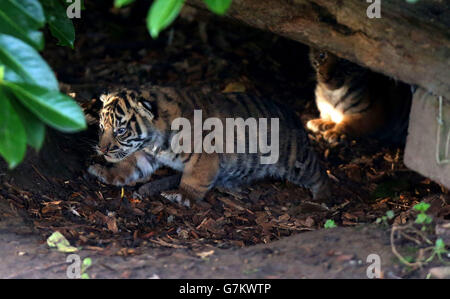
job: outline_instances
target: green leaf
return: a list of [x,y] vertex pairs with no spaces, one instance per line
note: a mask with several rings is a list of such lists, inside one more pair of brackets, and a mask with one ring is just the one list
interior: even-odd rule
[[430,204],[424,202],[420,202],[422,203],[416,204],[413,208],[417,211],[421,212],[425,212],[430,208]]
[[16,11],[20,11],[22,16],[27,19],[30,24],[32,23],[38,28],[42,27],[45,23],[45,18],[43,10],[41,5],[38,0],[2,0],[0,6],[4,7],[9,9],[4,11],[8,13],[13,11],[9,11],[13,9]]
[[329,219],[325,221],[324,227],[325,229],[329,229],[337,227],[337,226],[334,221],[335,220]]
[[90,258],[85,258],[83,261],[83,265],[84,269],[85,269],[89,268],[92,264],[92,259]]
[[37,51],[19,39],[11,36],[0,33],[0,61],[5,67],[5,71],[4,80],[12,82],[21,82],[33,84],[41,86],[51,90],[59,90],[58,83],[51,69],[41,57]]
[[432,219],[431,217],[426,214],[422,212],[423,213],[418,214],[415,221],[418,224],[427,224],[431,223]]
[[0,85],[0,155],[2,155],[8,163],[10,168],[14,168],[17,164],[21,162],[25,154],[26,148],[26,135],[25,130],[18,116],[12,106],[7,94]]
[[114,7],[119,8],[130,4],[136,0],[115,0],[114,3]]
[[68,240],[59,232],[54,232],[47,240],[47,245],[50,247],[56,247],[58,251],[66,253],[78,252],[78,248],[71,246]]
[[14,36],[26,42],[38,50],[42,50],[44,47],[44,38],[42,32],[36,30],[43,26],[45,22],[45,18],[41,4],[36,0],[0,0],[0,32]]
[[157,37],[161,31],[171,24],[176,18],[180,12],[184,4],[184,0],[155,0],[152,5],[149,11],[147,18],[147,26],[150,33],[153,38]]
[[71,19],[68,18],[65,7],[58,1],[52,0],[41,0],[50,30],[53,36],[59,40],[59,45],[65,46],[74,47],[75,34],[75,30]]
[[232,2],[232,0],[204,0],[204,1],[209,9],[215,13],[221,15],[225,14]]
[[44,123],[37,118],[37,117],[21,104],[19,100],[15,99],[10,102],[19,116],[22,123],[24,127],[26,133],[27,143],[32,147],[38,151],[40,150],[43,144],[45,137],[45,127]]
[[386,213],[386,217],[389,219],[393,219],[395,216],[395,214],[392,210],[388,210]]
[[41,120],[47,124],[63,132],[76,132],[86,128],[86,123],[84,115],[81,109],[73,99],[57,91],[50,90],[34,85],[23,83],[13,83],[5,81],[3,84],[9,88],[21,102],[26,107],[34,113]]
[[445,253],[447,252],[445,243],[444,242],[442,238],[438,238],[436,241],[435,246],[435,252],[440,254]]
[[89,279],[89,274],[88,276],[86,272],[89,267],[91,267],[92,263],[92,262],[91,258],[87,257],[89,258],[85,258],[83,261],[81,269],[82,274],[86,274],[87,275],[87,279]]

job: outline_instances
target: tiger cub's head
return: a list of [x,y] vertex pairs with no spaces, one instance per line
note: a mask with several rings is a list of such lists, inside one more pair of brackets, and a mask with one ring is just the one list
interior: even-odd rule
[[129,90],[123,90],[101,95],[100,99],[103,103],[103,107],[100,113],[99,128],[100,126],[100,138],[99,143],[96,147],[96,150],[99,155],[103,155],[108,162],[117,162],[127,157],[158,139],[158,131],[154,125],[157,115],[156,104],[149,99],[144,97],[135,91]]
[[310,51],[309,56],[311,64],[316,72],[317,80],[318,82],[326,85],[330,89],[339,89],[345,84],[358,77],[361,77],[366,71],[361,67],[347,60],[340,58],[329,52],[321,49],[311,48]]

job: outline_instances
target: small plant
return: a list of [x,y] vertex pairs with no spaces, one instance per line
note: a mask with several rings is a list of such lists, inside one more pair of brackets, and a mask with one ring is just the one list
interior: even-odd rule
[[392,220],[395,216],[394,212],[392,210],[388,210],[385,215],[381,217],[377,218],[376,223],[379,224],[383,224],[388,226],[389,225],[388,220]]
[[441,262],[443,263],[447,263],[442,257],[443,254],[448,254],[449,252],[446,248],[444,241],[443,242],[442,238],[438,238],[435,243],[435,245],[433,249],[432,248],[433,251],[431,255],[426,261],[427,263],[432,261],[433,260],[436,255]]
[[[442,238],[438,238],[434,243],[430,240],[421,232],[415,228],[411,225],[401,226],[401,227],[394,225],[391,234],[391,247],[393,252],[398,258],[402,263],[414,269],[418,267],[421,267],[433,261],[436,256],[437,256],[440,262],[444,264],[449,264],[448,261],[443,258],[443,254],[450,255],[450,251],[446,249],[446,246]],[[409,233],[408,238],[415,241],[418,245],[426,244],[431,246],[423,248],[413,248],[411,249],[418,252],[415,258],[409,255],[407,256],[403,256],[398,252],[394,243],[394,236],[396,232],[404,236]],[[420,237],[420,239],[412,237],[410,236],[413,235]],[[428,252],[431,252],[427,258]]]
[[329,229],[337,227],[337,226],[334,220],[330,219],[329,219],[325,221],[324,227],[325,229]]
[[418,211],[419,213],[416,217],[415,223],[424,225],[429,224],[432,222],[432,217],[426,214],[427,210],[430,208],[430,204],[423,202],[419,203],[414,206],[414,210]]
[[92,261],[91,258],[85,258],[83,261],[81,268],[81,278],[84,279],[90,279],[90,277],[88,273],[86,272],[88,268],[92,265]]

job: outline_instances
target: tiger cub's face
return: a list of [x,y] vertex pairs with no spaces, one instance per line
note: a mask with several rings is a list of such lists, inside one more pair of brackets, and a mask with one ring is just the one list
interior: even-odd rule
[[108,162],[118,162],[156,140],[158,136],[157,131],[153,124],[156,115],[156,111],[154,105],[149,99],[145,99],[133,91],[125,90],[127,91],[115,92],[102,95],[100,98],[103,103],[103,107],[100,113],[100,118],[99,122],[100,130],[100,140],[96,148],[98,154],[103,155]]
[[360,76],[366,72],[359,66],[337,56],[327,51],[319,49],[311,48],[309,53],[311,64],[316,72],[318,82],[325,84],[328,88],[332,90],[341,88],[346,82],[351,80],[355,77]]
[[322,50],[311,48],[310,51],[310,58],[311,64],[316,72],[318,82],[322,82],[328,84],[330,83],[334,85],[341,85],[341,82],[332,82],[336,80],[335,75],[335,71],[338,67],[338,58],[334,55],[324,50]]

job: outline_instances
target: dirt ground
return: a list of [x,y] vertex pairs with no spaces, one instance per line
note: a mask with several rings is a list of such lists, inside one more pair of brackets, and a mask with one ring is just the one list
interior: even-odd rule
[[[331,233],[325,229],[312,233],[298,234],[266,245],[262,244],[238,249],[220,249],[213,246],[209,246],[198,252],[192,250],[144,246],[139,247],[140,253],[126,256],[107,253],[106,250],[84,249],[79,253],[82,258],[88,257],[93,260],[93,266],[87,270],[91,278],[261,278],[365,278],[367,266],[366,257],[373,253],[380,254],[384,275],[390,279],[406,275],[398,264],[392,264],[394,257],[391,252],[386,232],[374,226],[363,228],[337,228]],[[48,248],[42,238],[32,233],[33,229],[21,221],[12,213],[11,217],[3,217],[8,208],[2,207],[0,211],[3,216],[0,225],[0,249],[2,260],[0,264],[0,278],[65,278],[68,265],[66,259],[69,254],[64,254]],[[197,253],[210,254],[203,257]],[[422,271],[407,274],[416,275]]]
[[[143,23],[145,10],[137,6],[119,11],[97,5],[95,9],[83,11],[83,17],[76,23],[77,35],[75,50],[53,46],[49,36],[44,56],[55,70],[62,89],[82,104],[90,123],[89,130],[78,134],[66,135],[49,130],[44,148],[38,154],[29,149],[26,161],[13,171],[7,171],[4,163],[0,161],[0,278],[45,277],[64,278],[66,274],[66,255],[48,248],[45,241],[55,231],[61,232],[73,245],[81,248],[79,255],[93,259],[89,272],[90,278],[335,278],[366,278],[367,256],[373,252],[381,257],[383,275],[387,278],[408,277],[425,277],[433,263],[417,269],[400,264],[392,252],[388,224],[375,225],[376,220],[392,210],[394,217],[389,223],[405,224],[414,217],[411,207],[424,200],[432,204],[432,214],[440,221],[450,220],[450,198],[447,190],[409,170],[402,163],[403,147],[382,145],[372,140],[348,140],[332,148],[317,136],[309,135],[333,181],[333,203],[325,207],[312,201],[306,190],[285,182],[266,180],[247,187],[239,193],[222,190],[212,191],[205,201],[193,203],[190,208],[171,203],[158,196],[143,197],[137,193],[138,187],[117,188],[101,184],[87,175],[86,170],[94,157],[93,148],[97,138],[96,115],[100,105],[98,97],[101,92],[115,86],[136,86],[143,83],[178,86],[192,86],[220,92],[233,90],[257,94],[291,106],[305,122],[317,115],[313,99],[314,79],[307,57],[307,47],[297,43],[235,24],[207,19],[189,11],[157,40],[150,38]],[[155,181],[174,173],[164,168],[154,176]],[[327,219],[333,219],[338,228],[323,229]],[[405,250],[412,245],[403,239],[398,245]]]

